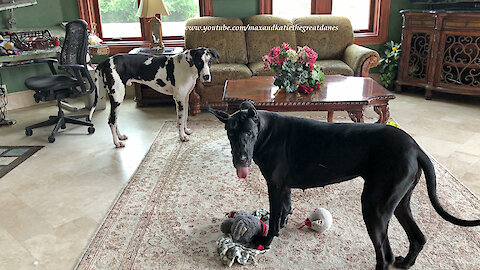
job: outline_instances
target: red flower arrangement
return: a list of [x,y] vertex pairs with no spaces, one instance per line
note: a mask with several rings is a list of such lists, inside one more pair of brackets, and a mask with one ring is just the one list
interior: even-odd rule
[[274,72],[275,80],[274,84],[280,87],[284,87],[287,92],[293,92],[298,90],[301,93],[309,94],[319,88],[324,78],[324,74],[319,66],[315,64],[318,54],[312,49],[307,46],[299,47],[295,50],[286,43],[281,44],[283,45],[272,48],[263,58],[265,69],[270,69]]

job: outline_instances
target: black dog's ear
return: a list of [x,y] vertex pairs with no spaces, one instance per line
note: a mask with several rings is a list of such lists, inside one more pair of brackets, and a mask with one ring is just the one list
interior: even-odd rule
[[252,101],[247,100],[247,101],[242,102],[239,107],[240,110],[245,109],[251,109],[256,110],[256,109],[253,104]]
[[212,48],[208,48],[207,51],[210,55],[212,55],[216,60],[218,64],[219,62],[220,56],[216,49]]
[[254,109],[250,108],[248,110],[247,116],[251,118],[254,118],[254,121],[257,117],[257,112],[255,108]]
[[247,117],[252,118],[256,121],[258,118],[257,114],[257,110],[256,109],[251,101],[245,101],[243,102],[242,102],[239,108],[241,110],[247,110]]
[[227,113],[223,111],[210,108],[211,107],[208,107],[208,111],[217,117],[221,122],[226,123],[230,117],[231,116]]

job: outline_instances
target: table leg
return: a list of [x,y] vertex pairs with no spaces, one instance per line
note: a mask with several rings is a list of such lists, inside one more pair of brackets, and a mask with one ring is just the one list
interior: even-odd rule
[[333,123],[333,115],[334,111],[328,111],[327,117],[327,121],[331,123],[332,121]]
[[388,104],[383,104],[385,105],[380,105],[374,106],[374,110],[379,116],[377,123],[386,123],[390,117],[390,114]]
[[353,122],[358,122],[362,123],[364,122],[363,115],[363,110],[361,111],[348,111],[349,116]]

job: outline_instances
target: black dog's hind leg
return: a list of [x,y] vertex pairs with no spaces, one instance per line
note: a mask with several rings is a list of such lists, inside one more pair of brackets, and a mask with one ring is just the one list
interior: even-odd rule
[[289,188],[287,188],[285,192],[286,192],[286,194],[284,198],[282,210],[280,218],[280,228],[284,228],[287,225],[288,221],[289,215],[292,214],[291,200],[291,189]]
[[422,171],[418,170],[416,177],[415,182],[411,188],[403,198],[397,207],[395,211],[395,215],[401,225],[404,229],[406,233],[409,240],[410,244],[409,250],[407,256],[404,258],[400,256],[395,258],[394,267],[402,269],[407,269],[413,265],[419,253],[422,249],[427,240],[413,218],[411,211],[410,205],[410,201],[413,190],[419,179]]
[[384,270],[388,269],[389,265],[393,263],[394,258],[387,235],[389,222],[393,214],[393,212],[400,198],[395,200],[395,194],[388,194],[387,190],[392,188],[391,187],[379,186],[379,180],[371,186],[365,178],[366,183],[362,195],[362,208],[363,218],[369,235],[375,248],[376,258],[376,270]]

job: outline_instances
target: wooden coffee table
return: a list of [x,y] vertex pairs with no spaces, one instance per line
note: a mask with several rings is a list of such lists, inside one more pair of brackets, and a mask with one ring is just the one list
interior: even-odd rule
[[257,109],[273,111],[328,111],[328,122],[333,122],[333,111],[347,111],[353,122],[363,122],[363,115],[364,109],[368,106],[373,106],[374,110],[379,116],[378,123],[385,123],[389,118],[388,101],[396,97],[371,78],[367,77],[350,77],[339,75],[326,75],[324,82],[319,90],[315,91],[311,94],[289,93],[284,90],[280,90],[277,86],[273,85],[274,78],[270,76],[255,76],[250,78],[237,80],[227,80],[224,89],[223,99],[228,105],[228,112],[232,113],[237,110],[242,102],[248,100],[252,101]]

